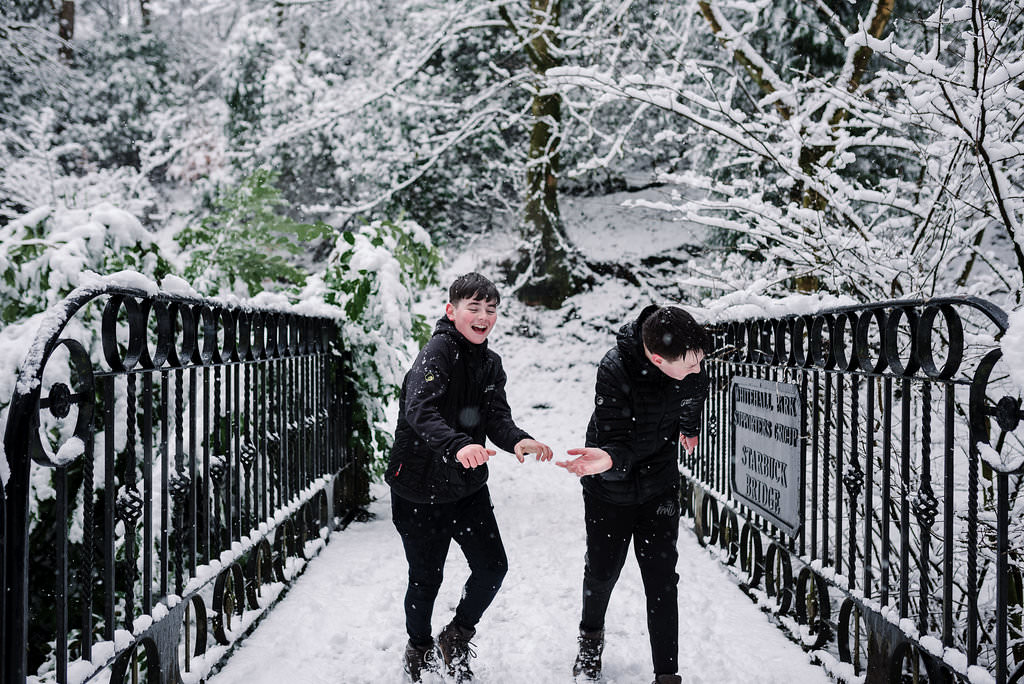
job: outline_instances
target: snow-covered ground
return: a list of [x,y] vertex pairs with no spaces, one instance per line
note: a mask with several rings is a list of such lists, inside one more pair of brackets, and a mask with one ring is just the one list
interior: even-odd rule
[[[376,518],[338,533],[287,594],[209,684],[324,684],[397,683],[403,681],[405,561],[400,540],[391,522],[389,488],[375,484],[371,509]],[[496,599],[479,624],[473,666],[478,681],[491,684],[570,684],[579,617],[584,550],[583,507],[578,480],[552,463],[517,462],[512,455],[500,452],[490,463],[490,488],[511,568]],[[608,283],[573,300],[560,311],[527,310],[514,302],[505,302],[490,344],[502,355],[509,380],[509,400],[518,423],[564,458],[566,449],[581,445],[592,405],[595,365],[613,341],[613,329],[642,304],[635,290]],[[747,598],[687,529],[680,535],[680,665],[684,683],[826,683],[830,679]],[[605,675],[607,684],[645,684],[653,679],[642,586],[632,553],[612,598],[606,625]],[[435,633],[450,620],[468,572],[464,558],[453,543],[433,621]],[[448,275],[488,267],[468,252],[448,264]],[[426,310],[441,314],[444,296],[438,289],[434,305],[427,296]]]

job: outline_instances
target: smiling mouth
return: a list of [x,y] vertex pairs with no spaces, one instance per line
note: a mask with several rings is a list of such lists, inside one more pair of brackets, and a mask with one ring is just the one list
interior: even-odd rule
[[475,325],[471,326],[474,331],[480,334],[487,332],[488,328],[487,326],[482,326]]

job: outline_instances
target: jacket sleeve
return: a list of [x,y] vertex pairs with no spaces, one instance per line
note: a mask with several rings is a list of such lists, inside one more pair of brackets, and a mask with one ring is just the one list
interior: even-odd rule
[[702,371],[699,375],[693,376],[694,390],[683,405],[679,425],[680,432],[685,436],[690,437],[697,436],[700,430],[702,412],[709,390],[709,381],[706,373]]
[[613,467],[597,476],[609,480],[621,480],[630,476],[636,457],[633,442],[635,419],[632,408],[630,384],[622,366],[614,352],[610,352],[602,360],[598,368],[595,395],[594,424],[596,431],[595,446],[604,450],[612,457]]
[[447,345],[433,338],[417,357],[406,378],[405,395],[405,419],[418,437],[424,440],[432,451],[439,453],[449,462],[454,462],[456,453],[462,448],[474,442],[469,435],[456,430],[445,420],[439,409],[440,402],[449,385],[452,367],[452,361]]
[[493,443],[504,451],[513,452],[517,443],[523,439],[531,439],[530,435],[518,427],[514,422],[507,399],[505,388],[507,378],[499,359],[496,364],[496,369],[493,394],[490,400],[486,418],[486,434]]

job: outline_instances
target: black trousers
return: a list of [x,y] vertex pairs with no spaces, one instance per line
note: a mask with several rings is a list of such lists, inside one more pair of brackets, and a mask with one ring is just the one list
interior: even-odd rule
[[658,674],[672,674],[678,672],[678,615],[677,588],[679,577],[675,570],[678,557],[677,545],[680,515],[678,486],[643,504],[621,506],[609,503],[584,493],[587,545],[583,587],[581,630],[592,631],[603,629],[610,596],[624,564],[632,538],[646,596],[648,626],[654,672]]
[[485,485],[481,490],[468,497],[454,502],[435,504],[413,503],[392,493],[393,522],[401,537],[409,567],[408,587],[405,598],[406,628],[411,641],[416,644],[424,644],[431,639],[431,619],[434,604],[443,579],[444,567],[452,539],[459,545],[468,562],[471,573],[466,583],[454,617],[455,624],[473,630],[496,595],[508,570],[508,562],[494,515],[488,489]]

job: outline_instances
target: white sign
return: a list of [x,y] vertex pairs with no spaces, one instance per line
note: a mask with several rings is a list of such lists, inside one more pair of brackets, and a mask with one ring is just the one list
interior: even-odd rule
[[732,494],[792,536],[800,529],[800,505],[803,477],[800,454],[801,405],[799,391],[796,385],[744,377],[733,377],[731,386],[732,408]]

